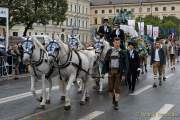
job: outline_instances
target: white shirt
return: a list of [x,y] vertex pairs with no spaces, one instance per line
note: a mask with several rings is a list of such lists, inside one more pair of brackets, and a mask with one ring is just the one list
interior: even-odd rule
[[104,26],[104,31],[107,32],[108,32],[107,26]]
[[155,59],[153,59],[157,62],[161,61],[160,60],[159,53],[159,49],[156,49],[155,52]]
[[130,56],[131,58],[133,54],[133,50],[130,50]]

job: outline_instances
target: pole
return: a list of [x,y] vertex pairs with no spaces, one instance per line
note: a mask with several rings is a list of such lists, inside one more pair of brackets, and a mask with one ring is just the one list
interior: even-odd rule
[[6,52],[8,50],[9,42],[9,9],[7,8],[5,8],[6,12],[6,35],[5,33],[6,37]]

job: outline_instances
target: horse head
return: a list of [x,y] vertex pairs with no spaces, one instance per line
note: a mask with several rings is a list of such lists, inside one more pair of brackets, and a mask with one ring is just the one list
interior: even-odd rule
[[103,38],[95,38],[95,45],[94,46],[96,55],[98,56],[102,56],[103,55],[104,56],[105,55],[107,51],[110,47],[109,43]]
[[34,38],[26,37],[28,38],[23,37],[23,40],[21,44],[22,44],[23,52],[23,59],[22,59],[25,64],[28,64],[31,63],[34,59],[35,61],[39,59],[39,57],[41,58],[42,53],[46,52],[43,45],[36,39]]
[[46,49],[48,53],[48,59],[50,62],[56,60],[57,60],[57,58],[59,54],[60,49],[60,45],[57,43],[59,42],[57,42],[53,40],[54,41],[52,41],[47,45]]

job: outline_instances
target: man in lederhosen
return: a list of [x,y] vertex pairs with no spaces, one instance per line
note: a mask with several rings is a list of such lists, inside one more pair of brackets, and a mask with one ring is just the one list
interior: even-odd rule
[[121,28],[120,30],[120,25],[117,23],[114,24],[115,29],[112,31],[111,38],[114,39],[115,37],[119,37],[121,40],[121,47],[120,45],[121,49],[125,49],[125,34],[123,30]]
[[176,57],[176,53],[175,55],[176,51],[176,44],[174,40],[175,39],[171,39],[169,43],[168,49],[170,57],[170,60],[171,70],[175,71]]
[[129,67],[128,72],[127,79],[129,87],[129,92],[133,93],[135,89],[136,81],[138,75],[138,71],[140,68],[140,60],[138,52],[135,50],[135,42],[131,41],[132,42],[128,42],[128,50],[129,48],[128,53]]
[[124,51],[120,49],[120,38],[114,38],[113,45],[114,43],[114,47],[110,48],[108,51],[104,60],[104,63],[102,71],[102,75],[105,75],[103,74],[108,73],[109,76],[108,79],[109,92],[112,94],[113,100],[114,109],[117,110],[118,110],[118,101],[120,93],[120,84],[122,79],[125,79],[125,75],[127,75],[128,63],[127,51]]
[[[159,78],[159,86],[163,85],[162,84],[162,76],[163,78],[162,74],[163,70],[163,66],[164,66],[166,61],[165,60],[165,55],[164,51],[161,47],[161,45],[159,41],[159,39],[157,39],[155,45],[156,46],[152,49],[151,56],[151,64],[153,69],[153,73],[154,81],[153,88],[156,88],[157,86],[156,81],[157,83],[157,81]],[[159,73],[159,77],[158,77],[158,73]]]
[[112,30],[110,26],[108,24],[108,18],[104,18],[103,21],[103,25],[99,27],[98,33],[102,39],[103,36],[104,38],[105,36],[105,38],[111,45],[111,34]]

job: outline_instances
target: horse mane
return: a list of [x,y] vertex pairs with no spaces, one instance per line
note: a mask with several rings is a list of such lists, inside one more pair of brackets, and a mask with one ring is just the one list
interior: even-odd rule
[[35,47],[39,48],[45,51],[46,52],[47,52],[45,48],[41,43],[41,42],[34,38],[32,38],[33,44],[34,42]]

